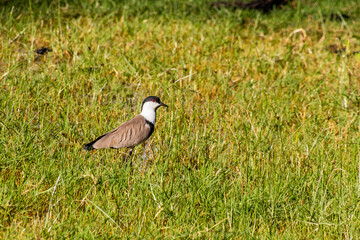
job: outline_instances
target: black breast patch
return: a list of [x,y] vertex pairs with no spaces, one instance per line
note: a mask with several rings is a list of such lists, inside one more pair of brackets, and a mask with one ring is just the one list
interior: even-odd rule
[[149,138],[152,134],[154,131],[154,124],[147,120],[144,121],[146,121],[146,125],[147,123],[150,127],[150,131],[149,134],[147,138]]

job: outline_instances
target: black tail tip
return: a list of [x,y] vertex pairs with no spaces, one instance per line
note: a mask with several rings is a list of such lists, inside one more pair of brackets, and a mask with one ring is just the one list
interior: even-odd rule
[[87,151],[93,150],[94,149],[92,145],[88,144],[84,145],[83,149]]

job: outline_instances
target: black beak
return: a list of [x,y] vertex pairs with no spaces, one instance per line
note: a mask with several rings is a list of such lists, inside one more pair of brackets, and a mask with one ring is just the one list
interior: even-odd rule
[[160,102],[160,106],[168,107],[169,106],[165,104],[161,102]]

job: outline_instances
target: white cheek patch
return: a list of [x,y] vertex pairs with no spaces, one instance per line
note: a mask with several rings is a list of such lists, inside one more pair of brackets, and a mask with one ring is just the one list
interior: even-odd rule
[[156,118],[156,114],[155,110],[160,104],[156,102],[147,102],[145,103],[144,103],[141,114],[146,120],[154,124],[155,124]]
[[154,109],[155,110],[160,104],[156,102],[147,102],[143,105],[143,109],[148,108]]

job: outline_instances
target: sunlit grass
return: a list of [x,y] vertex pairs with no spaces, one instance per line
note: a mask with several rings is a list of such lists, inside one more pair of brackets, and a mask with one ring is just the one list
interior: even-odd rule
[[[210,8],[208,2],[162,1],[140,3],[86,2],[30,3],[2,4],[0,34],[0,230],[0,238],[149,238],[274,238],[279,239],[356,238],[359,228],[359,73],[360,57],[349,53],[359,49],[359,1],[350,1],[343,3],[299,1],[267,14],[248,11]],[[84,153],[81,145],[110,130],[139,113],[142,100],[148,95],[158,95],[170,109],[159,109],[155,132],[145,146],[136,147],[132,167],[122,160],[126,150],[102,150]],[[342,54],[334,54],[328,49],[332,43],[346,48]],[[347,13],[351,18],[344,20],[331,20],[331,14]],[[33,51],[44,46],[53,50],[42,57]]]

